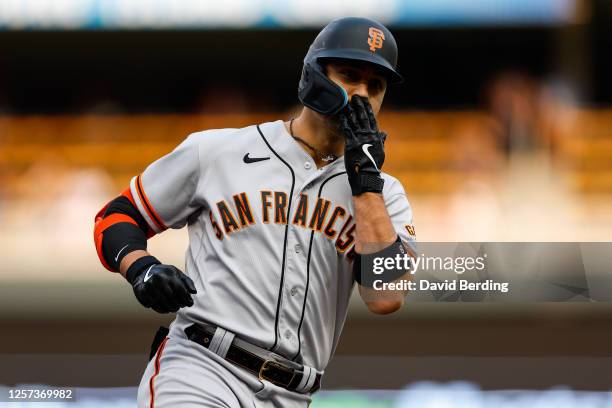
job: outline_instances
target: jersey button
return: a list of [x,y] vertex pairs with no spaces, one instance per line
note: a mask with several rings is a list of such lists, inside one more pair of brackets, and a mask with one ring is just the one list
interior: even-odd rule
[[307,170],[311,169],[312,165],[311,163],[307,161],[307,162],[304,163],[304,168]]
[[300,244],[296,244],[294,248],[296,253],[298,253],[298,254],[302,252],[302,246]]
[[292,336],[291,332],[288,329],[285,333],[285,337],[286,339],[290,339]]
[[290,292],[291,296],[295,296],[296,295],[298,291],[297,287],[292,287],[294,288],[291,288]]

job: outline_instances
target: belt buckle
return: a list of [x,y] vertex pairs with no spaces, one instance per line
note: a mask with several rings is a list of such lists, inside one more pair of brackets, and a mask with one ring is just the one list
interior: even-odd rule
[[266,379],[276,385],[283,386],[285,388],[289,386],[295,375],[295,371],[291,369],[286,367],[275,360],[268,359],[264,361],[259,371],[258,376],[260,381],[265,379],[265,370],[271,368],[267,366],[273,366],[281,370],[289,371],[293,372],[292,373],[291,379],[285,384],[282,383],[273,379]]
[[267,367],[268,364],[272,365],[281,366],[277,362],[273,360],[268,359],[266,360],[265,360],[260,369],[258,375],[259,380],[263,380],[264,378],[264,374],[265,370],[269,367]]

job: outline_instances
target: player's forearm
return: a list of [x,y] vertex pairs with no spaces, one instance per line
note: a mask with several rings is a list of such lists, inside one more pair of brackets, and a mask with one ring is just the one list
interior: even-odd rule
[[122,260],[120,264],[119,271],[122,276],[125,277],[128,270],[131,265],[137,260],[145,256],[149,256],[150,255],[147,251],[143,250],[137,250],[127,254]]
[[[364,193],[354,198],[356,225],[356,252],[361,253],[371,253],[379,251],[396,241],[398,235],[394,229],[381,194],[371,193]],[[386,314],[394,312],[402,307],[404,303],[405,291],[381,291],[359,285],[359,291],[360,295],[370,311],[377,314]]]
[[395,241],[397,236],[392,224],[382,195],[375,193],[364,193],[354,197],[356,230],[355,231],[356,246],[355,248],[358,253],[370,253],[382,249]]

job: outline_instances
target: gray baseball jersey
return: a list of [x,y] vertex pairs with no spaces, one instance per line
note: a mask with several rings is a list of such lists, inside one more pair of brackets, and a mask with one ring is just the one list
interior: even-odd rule
[[[131,191],[138,208],[153,230],[160,232],[167,228],[188,226],[189,244],[186,254],[185,272],[194,280],[198,292],[191,307],[181,309],[171,327],[171,335],[180,336],[181,330],[193,322],[203,321],[215,324],[250,342],[322,372],[333,354],[341,333],[354,283],[350,260],[353,253],[355,224],[353,201],[342,158],[318,169],[312,158],[288,133],[281,120],[239,129],[209,130],[192,134],[172,152],[156,161],[131,181]],[[401,183],[387,174],[382,174],[385,181],[383,194],[387,209],[398,235],[407,242],[414,241],[412,211]]]

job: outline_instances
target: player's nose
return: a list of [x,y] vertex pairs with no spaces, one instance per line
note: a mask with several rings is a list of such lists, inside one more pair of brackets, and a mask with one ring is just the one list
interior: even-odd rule
[[363,98],[369,98],[369,95],[367,83],[364,80],[353,86],[349,95],[349,98],[351,98],[355,95],[358,95]]

